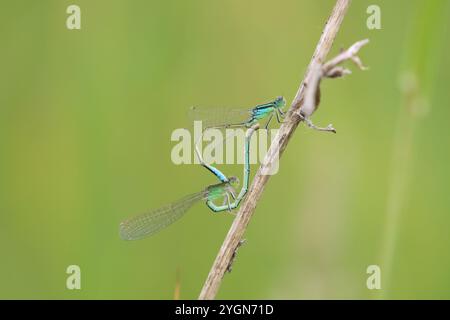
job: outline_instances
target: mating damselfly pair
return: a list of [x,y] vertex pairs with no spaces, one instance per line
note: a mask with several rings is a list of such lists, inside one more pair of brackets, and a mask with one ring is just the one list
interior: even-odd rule
[[[246,133],[244,147],[244,167],[242,187],[238,195],[235,189],[239,182],[237,177],[228,177],[217,168],[205,162],[195,143],[195,151],[202,166],[215,175],[220,182],[216,184],[208,186],[202,191],[192,194],[154,210],[125,220],[120,225],[120,237],[125,240],[137,240],[154,234],[178,220],[196,203],[200,201],[206,201],[206,205],[214,212],[232,211],[238,207],[248,191],[250,172],[250,143],[253,133],[259,129],[259,120],[268,119],[265,125],[266,129],[274,116],[280,124],[286,113],[282,109],[285,105],[284,97],[279,97],[270,102],[258,105],[250,109],[205,109],[191,108],[191,118],[202,121],[206,130],[213,128],[221,128],[244,127],[248,128]],[[220,206],[214,202],[223,198],[223,202]]]

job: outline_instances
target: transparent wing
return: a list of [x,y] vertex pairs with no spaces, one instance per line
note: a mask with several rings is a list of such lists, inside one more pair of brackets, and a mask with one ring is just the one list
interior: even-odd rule
[[136,216],[123,221],[120,225],[120,237],[125,240],[137,240],[154,234],[171,224],[183,216],[185,212],[193,206],[197,201],[207,198],[207,191],[203,191],[198,193],[187,196],[175,202],[171,203],[147,213]]
[[235,125],[247,122],[251,119],[251,109],[240,109],[218,108],[204,108],[192,107],[189,112],[189,118],[193,121],[202,121],[203,128],[220,127],[224,127],[228,125]]

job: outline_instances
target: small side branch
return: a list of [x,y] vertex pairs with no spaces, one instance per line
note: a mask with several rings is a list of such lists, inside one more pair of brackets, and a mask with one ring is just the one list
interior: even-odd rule
[[310,69],[311,73],[310,80],[308,84],[303,105],[298,110],[297,114],[310,128],[321,131],[327,131],[335,133],[337,132],[331,124],[324,128],[315,126],[310,119],[312,115],[317,109],[320,103],[320,84],[323,78],[339,78],[352,73],[350,70],[340,66],[345,61],[350,60],[355,63],[358,68],[362,70],[368,69],[362,64],[361,59],[356,55],[362,47],[370,42],[367,38],[366,40],[359,41],[354,44],[348,49],[344,51],[323,65],[319,63],[313,63]]
[[357,54],[361,48],[369,43],[369,39],[365,39],[357,42],[348,49],[342,52],[334,58],[329,61],[323,65],[323,72],[326,77],[334,78],[340,76],[351,73],[351,71],[337,66],[348,60],[354,61],[352,62],[356,64],[357,68],[358,67],[362,70],[367,70],[368,68],[363,65],[360,59]]

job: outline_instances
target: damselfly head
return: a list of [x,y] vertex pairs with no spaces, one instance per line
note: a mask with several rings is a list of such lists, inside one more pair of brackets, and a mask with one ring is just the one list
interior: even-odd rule
[[280,96],[279,97],[278,96],[274,102],[276,107],[277,108],[281,108],[285,106],[286,105],[286,101],[285,101],[284,97]]
[[234,176],[233,176],[229,178],[229,185],[234,188],[239,186],[240,182],[238,178]]
[[230,192],[234,199],[235,197],[236,199],[236,189],[239,185],[239,179],[236,177],[233,176],[229,178],[228,186],[227,184],[226,189],[227,191],[229,194]]

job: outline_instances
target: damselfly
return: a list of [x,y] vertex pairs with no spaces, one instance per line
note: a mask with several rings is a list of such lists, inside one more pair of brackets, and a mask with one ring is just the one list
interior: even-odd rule
[[[249,158],[250,139],[253,133],[259,126],[256,125],[247,130],[244,152],[245,152],[245,159],[243,185],[239,194],[236,196],[234,188],[239,184],[239,180],[235,177],[227,177],[218,169],[204,162],[198,150],[196,152],[203,166],[215,175],[221,182],[217,184],[209,186],[202,191],[187,196],[179,200],[149,212],[127,219],[120,224],[120,235],[123,240],[137,240],[154,234],[175,222],[179,219],[197,202],[206,200],[206,205],[214,212],[230,211],[238,207],[248,190],[250,169]],[[223,198],[225,202],[221,205],[216,205],[213,201]]]
[[187,196],[181,199],[149,212],[127,219],[120,224],[120,235],[123,240],[137,240],[154,234],[175,222],[179,219],[196,203],[202,200],[206,200],[210,204],[213,200],[228,196],[235,193],[234,188],[238,183],[238,179],[234,177],[230,177],[227,182],[222,182],[218,184],[211,185],[199,192]]
[[217,108],[203,109],[195,107],[192,107],[190,111],[190,116],[192,120],[202,121],[204,129],[217,128],[244,127],[249,127],[262,119],[269,117],[265,127],[267,128],[274,115],[275,115],[278,122],[282,124],[285,114],[282,109],[286,103],[284,98],[280,96],[268,103],[258,105],[250,109],[237,109]]
[[[241,190],[237,197],[232,193],[229,194],[222,205],[220,206],[215,205],[213,201],[207,201],[207,204],[210,209],[215,212],[221,212],[226,210],[230,211],[238,207],[240,203],[243,199],[248,191],[250,171],[250,144],[252,136],[255,131],[259,129],[259,124],[255,124],[250,128],[246,131],[244,149],[244,163],[243,182]],[[203,159],[196,143],[195,148],[196,155],[199,159],[201,165],[216,176],[221,182],[225,182],[229,181],[228,177],[215,167],[211,165],[206,163]],[[234,201],[230,202],[229,196],[233,197]]]

